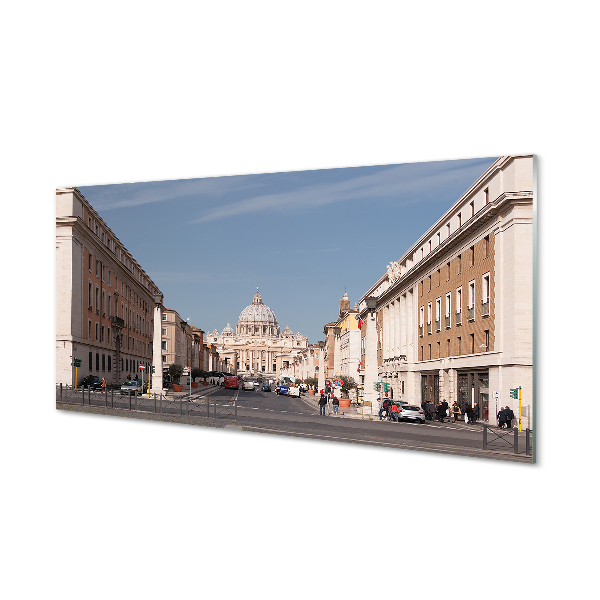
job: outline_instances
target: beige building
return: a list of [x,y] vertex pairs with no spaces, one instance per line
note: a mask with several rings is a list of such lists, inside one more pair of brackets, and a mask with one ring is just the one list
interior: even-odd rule
[[293,357],[308,346],[308,339],[299,333],[295,334],[287,327],[281,332],[274,312],[264,304],[257,288],[253,301],[240,314],[235,331],[229,324],[220,333],[216,330],[207,334],[207,343],[214,344],[220,354],[228,358],[239,375],[260,375],[273,378],[290,369]]
[[374,386],[378,380],[390,383],[395,398],[419,405],[427,401],[478,405],[480,419],[494,422],[499,407],[509,405],[517,415],[519,402],[510,397],[510,389],[522,388],[522,427],[532,426],[533,378],[533,155],[501,157],[423,234],[404,256],[388,265],[387,271],[360,299],[362,380],[365,400],[376,400]]
[[[110,385],[120,383],[129,376],[140,375],[139,364],[153,363],[154,313],[161,313],[154,300],[155,294],[161,295],[158,288],[77,188],[59,188],[56,194],[56,382],[66,384],[80,383],[86,375],[103,376]],[[74,358],[82,361],[75,378]]]

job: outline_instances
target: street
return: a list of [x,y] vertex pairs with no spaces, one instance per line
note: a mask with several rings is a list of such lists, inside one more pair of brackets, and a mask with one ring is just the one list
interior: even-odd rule
[[[525,432],[519,432],[518,454],[513,453],[514,432],[488,427],[488,450],[483,450],[483,429],[481,425],[469,425],[462,422],[427,422],[423,424],[406,422],[379,421],[377,415],[370,418],[357,418],[355,408],[351,419],[341,407],[338,415],[332,414],[329,406],[326,416],[320,415],[312,396],[297,398],[277,395],[273,392],[236,390],[214,387],[201,396],[197,393],[191,397],[185,393],[163,397],[147,396],[129,397],[114,393],[110,402],[110,394],[85,392],[85,405],[108,408],[114,411],[124,410],[140,413],[151,413],[160,420],[161,415],[170,420],[180,417],[192,423],[196,420],[220,422],[218,426],[238,430],[285,435],[349,443],[357,443],[396,448],[438,452],[457,455],[476,456],[521,462],[531,462],[531,456],[525,456]],[[82,392],[72,394],[73,399],[81,404]]]

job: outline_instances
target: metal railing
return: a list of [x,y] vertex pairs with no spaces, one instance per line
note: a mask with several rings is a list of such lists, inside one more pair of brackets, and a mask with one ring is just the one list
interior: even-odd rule
[[66,404],[75,404],[83,406],[92,406],[140,412],[148,412],[158,414],[176,414],[190,416],[197,416],[212,417],[233,416],[237,421],[237,395],[232,401],[225,403],[219,403],[208,398],[204,399],[197,399],[186,396],[169,396],[162,393],[135,393],[128,390],[127,394],[115,393],[115,389],[99,391],[81,388],[75,390],[69,386],[56,385],[56,402]]
[[468,320],[474,320],[475,316],[475,311],[474,307],[471,307],[467,309],[468,315]]
[[[519,430],[517,427],[509,429],[498,429],[491,427],[487,424],[483,424],[483,450],[496,450],[508,447],[512,447],[515,454],[519,454]],[[527,428],[525,431],[525,454],[532,457],[532,430]],[[490,447],[495,443],[499,443],[499,446]],[[490,434],[493,436],[491,440],[487,440]]]
[[445,326],[446,328],[450,328],[451,324],[450,323],[450,316],[445,316]]
[[462,323],[462,312],[457,312],[455,317],[455,321],[456,325],[461,325]]
[[486,301],[482,301],[482,316],[488,316],[490,315],[490,311],[489,307],[490,307],[489,301],[485,302]]

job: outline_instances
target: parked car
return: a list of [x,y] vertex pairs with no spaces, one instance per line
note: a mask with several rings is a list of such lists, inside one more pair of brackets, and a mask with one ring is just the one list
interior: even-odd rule
[[102,379],[99,377],[91,375],[87,375],[81,382],[81,387],[86,388],[90,388],[93,390],[102,389]]
[[122,394],[126,394],[130,393],[140,395],[147,391],[147,383],[142,384],[141,380],[132,380],[124,382],[121,386],[120,393]]
[[424,410],[417,406],[401,403],[403,404],[396,403],[398,407],[398,420],[415,421],[419,421],[422,425],[425,421],[425,415]]

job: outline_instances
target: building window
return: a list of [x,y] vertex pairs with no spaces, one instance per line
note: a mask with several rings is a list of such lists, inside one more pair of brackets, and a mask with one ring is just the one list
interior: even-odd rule
[[100,261],[96,260],[96,277],[99,277],[99,262]]
[[462,218],[460,212],[458,215],[458,228],[460,228],[462,224]]
[[482,276],[482,316],[488,317],[490,313],[490,272]]
[[451,294],[450,292],[446,294],[445,303],[445,326],[447,329],[450,328],[451,324]]
[[88,282],[88,309],[92,310],[91,309],[93,308],[92,303],[92,294],[93,296],[92,287],[92,283],[90,282]]
[[470,353],[473,354],[475,353],[475,336],[474,334],[470,334],[470,338],[471,348]]
[[436,326],[436,331],[440,331],[441,329],[441,297],[436,299],[436,312],[435,316]]
[[432,333],[432,303],[430,302],[428,303],[427,324],[427,333],[430,334]]
[[98,372],[100,369],[100,357],[99,353],[96,353],[96,369],[94,369]]
[[441,243],[441,234],[439,231],[437,234],[437,245],[439,246]]
[[103,283],[105,281],[106,267],[104,266],[102,266],[102,279]]
[[470,257],[470,267],[473,267],[474,265],[474,246],[471,246],[470,249],[469,253]]
[[475,281],[470,281],[468,288],[468,318],[471,322],[475,317],[474,311],[475,295]]
[[100,310],[99,295],[99,288],[97,285],[95,288],[95,310],[98,314]]
[[470,203],[471,215],[469,216],[473,217],[475,212],[474,207],[474,201],[473,201]]
[[457,258],[458,260],[458,269],[457,274],[461,274],[462,266],[462,256],[460,253]]
[[451,233],[451,228],[450,223],[447,223],[446,228],[447,234],[447,238],[449,238]]
[[89,253],[88,258],[88,268],[91,273],[92,271],[92,266],[93,258],[91,253]]
[[108,371],[111,372],[112,362],[111,355],[108,355]]
[[105,327],[106,326],[102,325],[101,330],[101,342],[104,342],[105,338]]
[[484,330],[485,340],[485,352],[489,352],[490,348],[489,341],[490,343],[489,334],[489,330]]
[[93,367],[93,363],[92,352],[89,352],[88,357],[88,368],[91,373]]
[[106,355],[104,354],[102,354],[102,371],[105,371],[106,369]]
[[456,289],[456,306],[455,310],[456,314],[455,320],[457,326],[462,324],[462,286]]
[[88,319],[88,339],[92,339],[92,320],[90,319]]
[[419,326],[419,336],[423,338],[424,318],[424,306],[420,306]]
[[165,313],[163,313],[162,318],[163,321],[166,321],[167,319],[167,314]]
[[111,276],[112,274],[110,268],[108,271],[108,285],[111,286]]
[[451,280],[450,279],[451,269],[451,265],[449,261],[447,264],[447,281]]
[[98,341],[99,337],[99,325],[97,321],[95,324],[95,340]]
[[484,258],[487,258],[489,255],[489,242],[490,240],[489,235],[484,238]]
[[485,204],[487,205],[489,202],[489,188],[487,188],[484,190],[485,198]]

